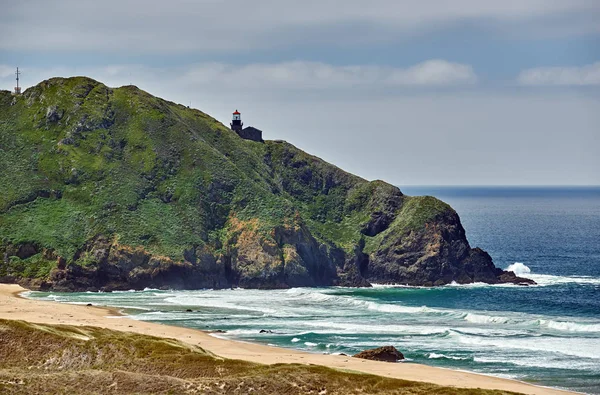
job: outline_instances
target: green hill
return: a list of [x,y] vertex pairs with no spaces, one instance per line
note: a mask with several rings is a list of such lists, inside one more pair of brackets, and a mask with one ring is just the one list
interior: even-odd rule
[[160,99],[131,85],[114,89],[86,77],[49,79],[15,97],[9,91],[0,92],[0,281],[17,281],[31,287],[61,290],[136,289],[147,287],[195,288],[235,286],[269,288],[328,285],[366,286],[371,282],[435,285],[450,283],[522,281],[495,268],[488,254],[469,245],[457,214],[450,206],[432,197],[407,197],[398,188],[381,181],[366,181],[304,152],[287,143],[275,141],[257,142],[245,140],[203,112]]

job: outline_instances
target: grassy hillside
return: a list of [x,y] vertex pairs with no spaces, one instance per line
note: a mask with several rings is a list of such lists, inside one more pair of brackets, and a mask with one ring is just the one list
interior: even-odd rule
[[[262,287],[280,287],[300,285],[366,284],[368,260],[397,244],[403,237],[425,232],[429,224],[449,219],[457,230],[446,241],[463,243],[458,254],[451,253],[454,265],[465,259],[470,249],[455,211],[435,198],[405,197],[399,189],[381,181],[369,182],[343,171],[284,142],[257,142],[245,140],[203,112],[160,99],[131,86],[113,89],[86,77],[49,79],[17,96],[0,90],[0,252],[3,257],[0,274],[4,280],[37,279],[29,285],[70,289],[141,287],[149,285],[179,287],[219,287],[235,285]],[[423,245],[410,246],[413,258],[403,261],[414,264],[424,255]],[[457,270],[442,280],[447,283],[459,275]],[[434,273],[416,282],[434,282]],[[390,282],[400,280],[388,271]],[[464,281],[473,281],[473,275],[466,275]],[[386,254],[385,261],[397,259]]]

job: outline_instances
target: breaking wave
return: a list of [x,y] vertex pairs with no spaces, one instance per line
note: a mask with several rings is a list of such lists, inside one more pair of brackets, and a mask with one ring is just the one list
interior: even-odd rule
[[522,263],[519,262],[515,262],[515,263],[508,266],[505,270],[508,271],[514,272],[516,275],[521,276],[531,273],[531,269],[527,266]]
[[449,355],[439,353],[431,352],[433,353],[429,353],[428,358],[431,359],[442,359],[461,360],[468,360],[471,358],[467,357],[461,357]]
[[571,283],[585,285],[600,285],[600,277],[582,276],[561,276],[545,274],[535,274],[529,267],[524,264],[519,262],[515,262],[507,267],[505,270],[514,272],[518,276],[528,278],[534,280],[538,286],[546,286],[559,285]]

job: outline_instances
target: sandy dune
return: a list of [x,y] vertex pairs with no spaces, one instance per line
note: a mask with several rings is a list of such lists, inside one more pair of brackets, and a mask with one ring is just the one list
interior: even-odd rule
[[434,383],[439,385],[472,388],[498,389],[529,394],[566,394],[570,392],[534,386],[526,383],[471,373],[451,370],[410,363],[400,363],[394,364],[356,359],[349,357],[308,353],[280,348],[215,338],[202,331],[133,320],[126,317],[111,309],[37,301],[22,298],[17,295],[27,290],[17,285],[0,284],[0,318],[48,324],[61,324],[78,326],[86,325],[176,339],[199,346],[219,356],[267,364],[282,363],[293,363],[312,364],[347,370],[351,370],[395,378]]

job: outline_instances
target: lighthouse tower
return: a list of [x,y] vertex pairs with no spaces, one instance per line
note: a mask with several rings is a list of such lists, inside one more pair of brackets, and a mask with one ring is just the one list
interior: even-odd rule
[[242,131],[243,125],[242,121],[241,120],[241,114],[236,108],[236,110],[233,114],[232,121],[230,125],[232,130],[237,132],[238,134]]

